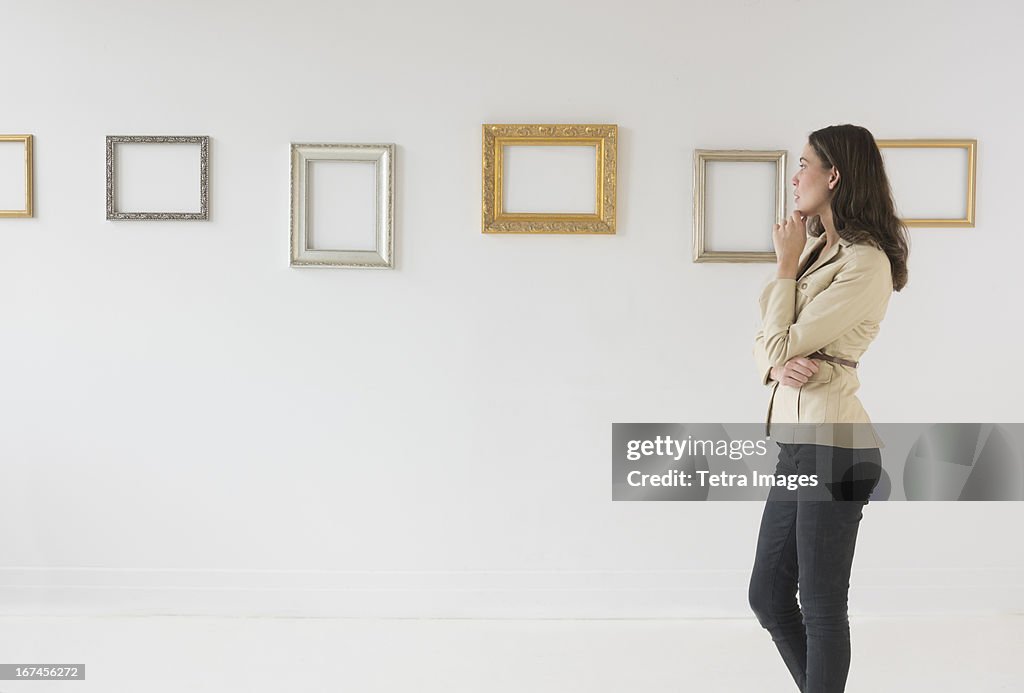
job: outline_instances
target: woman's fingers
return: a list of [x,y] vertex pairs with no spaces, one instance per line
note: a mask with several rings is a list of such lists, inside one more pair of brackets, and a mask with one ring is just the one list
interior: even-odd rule
[[790,361],[789,366],[794,370],[809,377],[818,371],[818,366],[812,360],[801,357],[797,357]]
[[805,382],[812,374],[813,376],[813,371],[805,367],[798,364],[793,364],[791,367],[791,371],[794,377],[798,376],[803,378]]
[[807,383],[810,377],[819,370],[819,366],[814,360],[803,357],[795,357],[782,366],[782,384],[794,387],[800,387]]

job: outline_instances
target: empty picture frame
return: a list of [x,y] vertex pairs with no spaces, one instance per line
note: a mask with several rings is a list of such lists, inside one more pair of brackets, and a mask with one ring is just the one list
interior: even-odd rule
[[[785,200],[787,155],[786,150],[711,150],[699,149],[694,152],[693,262],[777,262],[774,250],[760,250],[756,248],[716,249],[711,247],[709,228],[742,226],[738,234],[740,246],[747,245],[747,239],[768,237],[764,245],[771,248],[771,227],[786,217],[786,204]],[[737,189],[715,193],[708,184],[708,165],[712,162],[773,164],[774,168],[762,173],[753,168],[747,173],[762,174],[756,182],[763,190]],[[753,218],[724,220],[716,225],[707,216],[709,193],[714,193],[724,199],[727,195],[738,202],[731,209],[746,213],[753,211]]]
[[[4,166],[0,173],[0,217],[8,218],[15,217],[33,217],[33,136],[28,134],[20,135],[0,135],[0,165]],[[23,149],[23,161],[21,153],[17,149]],[[18,147],[19,142],[23,147]]]
[[977,139],[882,139],[875,141],[882,153],[898,212],[907,226],[928,227],[975,227],[975,206]]
[[[482,233],[490,234],[614,234],[616,229],[616,190],[617,124],[483,124],[482,129]],[[516,196],[520,208],[516,209],[510,196]],[[517,177],[515,170],[530,172]]]
[[[208,220],[209,216],[208,192],[209,174],[209,136],[106,136],[106,219],[111,220]],[[197,212],[167,211],[119,211],[117,203],[117,171],[115,145],[120,144],[141,144],[173,144],[182,143],[199,145],[199,203]]]
[[[363,268],[392,268],[394,263],[394,144],[291,143],[290,266],[358,267]],[[313,165],[331,162],[355,165],[333,176],[333,183],[351,187],[351,191],[336,188],[333,197],[330,186],[314,189]],[[370,189],[362,196],[359,164],[369,167]],[[347,192],[350,205],[339,210],[326,207],[333,199],[343,197]],[[328,229],[323,227],[323,219],[341,220],[340,226],[354,226],[358,228]],[[322,244],[313,240],[331,235],[344,236],[345,240]],[[356,204],[362,204],[370,213],[360,215]],[[324,169],[320,175],[328,176],[335,172]],[[321,210],[315,218],[313,214],[315,208]],[[363,241],[350,240],[355,236]]]

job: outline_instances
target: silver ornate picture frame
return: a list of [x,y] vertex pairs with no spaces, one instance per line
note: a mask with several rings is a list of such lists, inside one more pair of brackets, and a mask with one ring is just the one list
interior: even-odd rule
[[[348,267],[357,268],[394,268],[394,190],[395,144],[291,143],[290,171],[291,193],[290,216],[290,266]],[[375,246],[373,250],[351,249],[318,249],[311,247],[309,221],[311,200],[309,194],[311,164],[317,161],[373,162],[375,166]]]
[[[209,136],[106,136],[106,219],[111,220],[209,220]],[[145,143],[150,144],[179,143],[200,144],[200,212],[122,212],[117,210],[116,199],[116,186],[115,145],[121,143]]]
[[743,250],[729,251],[711,250],[706,247],[705,214],[707,163],[711,161],[740,162],[774,162],[776,169],[774,179],[774,194],[775,220],[765,220],[764,233],[771,234],[771,225],[779,222],[786,217],[786,180],[787,152],[783,150],[714,150],[696,149],[694,155],[693,191],[694,195],[693,214],[693,262],[727,262],[732,263],[777,262],[775,251]]

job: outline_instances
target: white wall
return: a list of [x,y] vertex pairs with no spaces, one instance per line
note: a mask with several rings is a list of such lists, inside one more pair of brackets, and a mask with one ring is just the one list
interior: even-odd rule
[[[799,149],[812,129],[842,121],[863,124],[878,137],[976,137],[979,143],[976,229],[912,229],[911,284],[894,298],[880,336],[864,361],[862,399],[875,421],[1022,421],[1022,372],[1014,360],[1024,333],[1014,306],[1021,289],[1019,93],[1010,76],[1023,59],[1018,4],[870,1],[844,5],[802,2],[434,2],[62,2],[39,0],[4,6],[0,60],[5,68],[0,131],[36,135],[36,217],[0,221],[0,602],[4,611],[195,612],[425,615],[748,615],[745,590],[762,504],[612,503],[609,478],[612,421],[758,421],[767,403],[750,354],[758,290],[771,267],[690,262],[693,148]],[[873,503],[864,511],[850,612],[1024,610],[1024,549],[999,533],[1024,521],[1023,504]],[[618,234],[610,237],[494,237],[480,234],[480,124],[487,122],[596,122],[620,125]],[[288,145],[290,141],[397,142],[396,270],[291,269],[288,265]],[[104,219],[104,137],[107,133],[211,135],[211,222],[109,222]]]

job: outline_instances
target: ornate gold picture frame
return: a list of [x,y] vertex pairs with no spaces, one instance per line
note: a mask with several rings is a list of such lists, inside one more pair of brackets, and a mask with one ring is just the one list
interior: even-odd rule
[[[617,135],[617,124],[483,124],[482,199],[482,233],[557,234],[615,234]],[[502,207],[505,198],[504,161],[504,148],[512,146],[581,146],[594,147],[596,152],[595,171],[595,213],[506,212]]]
[[924,217],[902,218],[903,223],[911,227],[975,227],[976,170],[977,162],[977,139],[875,139],[879,149],[892,148],[940,149],[961,148],[966,152],[966,185],[964,205],[965,215],[959,218],[937,217]]
[[23,209],[0,209],[0,217],[7,218],[19,217],[24,218],[33,216],[33,137],[30,133],[20,135],[0,135],[0,142],[22,142],[24,146],[24,178],[25,182],[24,191],[25,203]]
[[773,162],[776,166],[774,192],[775,220],[765,219],[764,233],[770,234],[772,224],[780,222],[786,215],[786,188],[787,154],[786,150],[714,150],[696,149],[694,155],[693,186],[694,190],[693,221],[693,262],[777,262],[775,251],[720,251],[710,250],[706,247],[705,214],[707,163],[711,161],[740,162]]

